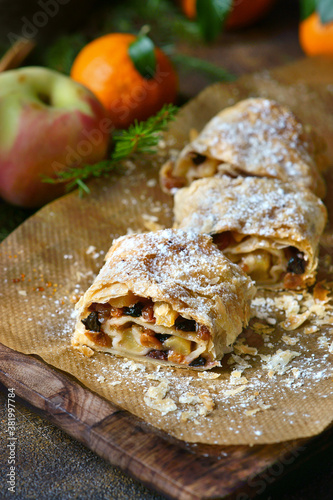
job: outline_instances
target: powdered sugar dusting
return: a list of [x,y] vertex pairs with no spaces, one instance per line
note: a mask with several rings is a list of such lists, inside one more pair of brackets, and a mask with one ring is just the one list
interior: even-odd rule
[[307,190],[301,190],[296,186],[284,183],[278,180],[250,177],[232,179],[224,175],[222,178],[212,178],[195,181],[191,186],[178,191],[175,197],[175,219],[178,227],[212,234],[228,230],[238,231],[242,234],[260,236],[266,238],[289,238],[297,243],[307,240],[316,245],[318,241],[318,235],[323,231],[326,220],[326,210],[321,200]]
[[229,163],[247,172],[262,175],[265,171],[265,175],[282,179],[283,180],[294,176],[298,180],[307,176],[306,183],[311,189],[311,178],[314,174],[315,168],[310,152],[311,147],[303,126],[291,112],[274,101],[258,98],[242,101],[232,108],[228,108],[217,115],[208,123],[198,138],[191,143],[191,149],[204,154],[209,150],[210,156]]
[[90,290],[98,289],[102,283],[130,283],[131,290],[137,295],[148,296],[155,300],[169,301],[179,312],[183,311],[194,318],[201,318],[204,323],[213,324],[213,318],[216,313],[216,304],[212,297],[219,296],[226,308],[233,308],[232,304],[237,301],[240,305],[240,315],[247,307],[247,300],[254,295],[253,285],[250,279],[241,271],[239,267],[229,262],[212,242],[211,237],[179,230],[168,229],[157,232],[132,235],[122,237],[115,241],[106,258],[106,263]]

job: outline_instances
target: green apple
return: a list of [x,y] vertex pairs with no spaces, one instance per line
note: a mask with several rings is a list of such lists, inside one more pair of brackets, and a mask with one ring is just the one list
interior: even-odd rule
[[112,126],[105,109],[96,97],[87,89],[63,74],[41,67],[27,67],[0,74],[0,197],[13,204],[25,207],[39,207],[64,193],[64,185],[42,183],[42,176],[55,177],[57,171],[70,167],[95,163],[105,158]]

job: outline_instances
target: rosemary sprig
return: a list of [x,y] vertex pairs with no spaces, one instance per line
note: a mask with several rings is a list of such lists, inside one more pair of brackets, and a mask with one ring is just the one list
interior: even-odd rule
[[109,159],[90,165],[86,164],[79,167],[71,167],[56,173],[56,178],[44,177],[43,182],[55,184],[56,183],[66,183],[66,189],[69,190],[78,187],[80,195],[90,192],[88,187],[84,182],[91,177],[97,177],[106,176],[113,170],[121,166],[122,162],[127,159],[133,158],[138,154],[155,154],[158,143],[160,139],[161,133],[174,118],[178,110],[176,106],[169,104],[163,107],[157,114],[142,122],[137,121],[126,130],[117,132],[113,136],[113,151]]

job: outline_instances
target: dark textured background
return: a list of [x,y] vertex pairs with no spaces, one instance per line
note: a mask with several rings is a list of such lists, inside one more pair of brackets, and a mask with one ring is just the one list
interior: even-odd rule
[[[158,500],[164,498],[152,492],[103,460],[55,427],[31,412],[20,404],[16,403],[17,471],[16,494],[9,493],[6,486],[7,462],[8,455],[6,427],[7,419],[6,408],[7,396],[0,392],[0,499],[80,499],[137,499]],[[211,61],[227,69],[236,75],[272,67],[302,57],[297,35],[298,15],[297,2],[292,0],[280,0],[266,21],[239,33],[227,33],[213,46],[200,48],[182,44],[182,51]],[[272,485],[274,474],[268,474],[262,483],[268,487],[258,499],[285,500],[333,500],[333,442],[325,452],[315,457],[309,457],[309,449],[302,452],[288,476]],[[0,239],[2,239],[33,212],[11,207],[0,201]],[[180,89],[183,99],[193,96],[209,82],[201,75],[184,73],[180,75]]]
[[[158,500],[165,498],[149,490],[110,465],[78,442],[72,439],[59,429],[32,413],[19,403],[16,404],[17,468],[16,494],[9,494],[6,490],[5,478],[8,471],[7,435],[4,431],[7,423],[6,407],[7,395],[0,391],[0,420],[1,424],[0,443],[0,499],[27,499],[50,500],[58,499],[65,500],[75,499]],[[299,456],[300,464],[296,461],[291,472],[279,482],[272,485],[275,473],[271,472],[254,484],[254,490],[259,491],[267,486],[264,492],[255,499],[268,500],[333,500],[333,443],[325,452],[309,459],[309,450],[302,451]],[[237,500],[245,500],[240,495]]]

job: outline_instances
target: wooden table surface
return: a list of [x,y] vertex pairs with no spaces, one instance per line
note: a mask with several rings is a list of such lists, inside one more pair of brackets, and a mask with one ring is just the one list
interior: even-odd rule
[[[158,500],[164,498],[136,482],[52,425],[30,411],[20,404],[16,402],[17,468],[16,493],[9,496],[5,482],[8,471],[7,459],[8,455],[7,443],[8,435],[4,431],[7,420],[6,408],[7,402],[7,391],[3,388],[5,392],[0,394],[0,469],[1,475],[0,498],[35,499],[70,499],[74,498]],[[247,30],[224,34],[214,46],[196,47],[182,44],[181,48],[183,52],[207,59],[227,69],[237,76],[250,72],[266,69],[289,62],[303,56],[297,38],[298,14],[297,2],[292,0],[280,0],[266,20]],[[308,459],[307,450],[300,450],[299,455],[290,468],[289,474],[279,483],[278,476],[283,472],[272,470],[257,481],[253,482],[253,495],[256,499],[287,500],[328,500],[333,498],[333,443],[327,450],[314,458]],[[192,97],[209,83],[204,76],[192,73],[180,73],[180,92],[183,99]],[[0,236],[23,220],[30,212],[9,208],[0,202]],[[238,495],[237,500],[247,500],[248,496]]]

